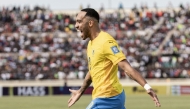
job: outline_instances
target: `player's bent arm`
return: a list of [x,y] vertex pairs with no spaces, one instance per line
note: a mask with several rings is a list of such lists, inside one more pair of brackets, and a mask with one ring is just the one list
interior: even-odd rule
[[70,107],[78,101],[84,92],[90,85],[92,82],[91,77],[89,72],[88,72],[85,77],[83,84],[80,88],[79,90],[75,90],[69,89],[69,90],[72,94],[71,98],[68,100],[68,107]]
[[156,107],[160,107],[161,105],[158,99],[156,94],[152,89],[147,83],[145,79],[144,79],[140,73],[130,66],[130,65],[126,59],[121,61],[118,63],[118,65],[119,67],[124,70],[127,75],[131,78],[135,80],[137,82],[143,87],[147,90],[147,92],[151,97],[154,102]]
[[80,93],[83,94],[85,90],[89,87],[92,82],[91,76],[89,71],[86,75],[82,85],[79,90]]
[[144,87],[144,86],[147,82],[146,81],[139,72],[134,69],[128,62],[126,59],[123,60],[118,63],[118,65],[123,71],[124,69],[124,71],[129,77],[137,82],[143,87]]

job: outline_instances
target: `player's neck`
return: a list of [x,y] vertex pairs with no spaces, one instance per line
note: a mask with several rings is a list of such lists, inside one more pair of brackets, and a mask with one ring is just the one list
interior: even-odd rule
[[95,29],[91,31],[91,35],[90,39],[91,41],[95,39],[99,34],[101,31],[98,27],[97,29]]

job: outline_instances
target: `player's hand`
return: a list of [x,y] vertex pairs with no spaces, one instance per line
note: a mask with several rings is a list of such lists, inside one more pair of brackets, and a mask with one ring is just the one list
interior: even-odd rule
[[70,89],[68,90],[70,91],[72,95],[70,99],[68,101],[68,107],[71,107],[77,100],[78,102],[78,100],[81,96],[82,95],[78,90],[74,90]]
[[155,92],[151,89],[150,89],[148,90],[147,91],[147,92],[151,97],[154,102],[156,107],[161,107],[161,105],[157,96]]

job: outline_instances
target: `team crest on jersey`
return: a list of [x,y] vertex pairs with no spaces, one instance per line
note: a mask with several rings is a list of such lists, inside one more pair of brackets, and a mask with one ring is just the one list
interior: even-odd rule
[[112,46],[111,49],[114,54],[119,53],[120,52],[118,48],[116,47],[118,46]]
[[92,55],[94,55],[94,49],[92,52]]
[[89,56],[88,58],[89,70],[91,70],[91,61]]
[[88,59],[89,63],[90,61],[90,56]]

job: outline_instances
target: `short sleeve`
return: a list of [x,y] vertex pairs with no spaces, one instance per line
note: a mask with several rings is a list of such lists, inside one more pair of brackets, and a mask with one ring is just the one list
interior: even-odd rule
[[104,48],[103,52],[104,50],[104,55],[107,59],[111,60],[114,65],[121,61],[122,60],[127,58],[125,56],[119,47],[116,41],[114,40],[109,40],[105,42],[104,44]]

